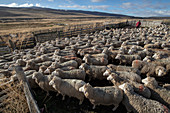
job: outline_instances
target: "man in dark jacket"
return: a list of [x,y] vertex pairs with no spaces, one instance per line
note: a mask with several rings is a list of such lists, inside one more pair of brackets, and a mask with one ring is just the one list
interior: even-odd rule
[[139,28],[141,24],[140,19],[136,24],[136,28]]

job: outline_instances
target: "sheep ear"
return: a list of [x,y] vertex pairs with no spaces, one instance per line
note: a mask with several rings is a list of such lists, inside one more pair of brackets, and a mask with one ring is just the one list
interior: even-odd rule
[[90,85],[88,82],[87,85]]

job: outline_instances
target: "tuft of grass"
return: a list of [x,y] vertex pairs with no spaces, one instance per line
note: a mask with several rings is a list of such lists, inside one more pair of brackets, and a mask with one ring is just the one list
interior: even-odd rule
[[2,104],[1,109],[1,111],[0,112],[5,113],[29,113],[29,109],[27,103],[24,93],[22,86],[22,84],[17,82],[12,82],[14,83],[11,83],[2,87],[0,87],[0,91],[5,93],[1,94],[3,95],[0,95],[0,99],[2,96],[6,96],[6,98],[2,100],[2,102],[0,104]]

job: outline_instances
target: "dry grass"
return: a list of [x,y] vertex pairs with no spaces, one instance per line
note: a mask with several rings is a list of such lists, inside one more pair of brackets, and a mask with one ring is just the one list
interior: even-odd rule
[[5,93],[7,96],[8,97],[1,102],[4,104],[1,109],[3,113],[28,113],[29,111],[26,100],[24,93],[22,89],[23,89],[22,86],[22,84],[20,83],[14,82],[16,83],[12,83],[4,86],[0,88],[1,90],[5,90]]

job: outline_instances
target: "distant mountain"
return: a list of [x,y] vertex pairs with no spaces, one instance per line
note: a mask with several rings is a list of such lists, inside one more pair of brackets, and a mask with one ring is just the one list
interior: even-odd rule
[[90,11],[74,10],[68,10],[54,9],[38,7],[8,7],[4,7],[0,6],[0,19],[28,19],[45,18],[55,18],[53,19],[58,18],[105,18],[109,17],[114,18],[133,18],[133,16],[130,16],[118,14],[107,13],[94,11]]

